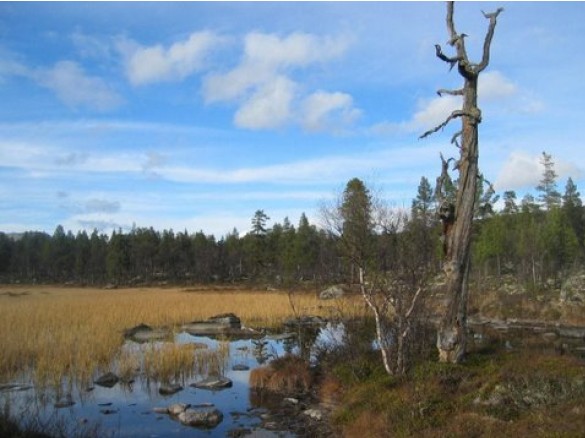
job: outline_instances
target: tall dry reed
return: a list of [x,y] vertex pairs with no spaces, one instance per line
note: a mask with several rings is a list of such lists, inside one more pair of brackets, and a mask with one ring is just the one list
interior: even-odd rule
[[[124,329],[143,323],[157,327],[173,327],[190,321],[206,319],[216,314],[235,312],[246,326],[277,326],[284,320],[294,316],[287,294],[243,290],[190,292],[184,289],[174,288],[165,289],[147,288],[108,290],[89,288],[64,288],[45,286],[2,286],[0,292],[0,382],[12,379],[26,378],[32,375],[37,385],[58,385],[64,377],[83,382],[90,382],[97,372],[111,370],[112,362],[120,353]],[[308,311],[312,314],[327,316],[327,310],[320,307],[320,302],[314,295],[298,293],[295,297],[295,308]],[[195,362],[210,364],[215,358],[205,359],[195,357]],[[219,368],[221,361],[217,360],[217,364],[211,367]]]

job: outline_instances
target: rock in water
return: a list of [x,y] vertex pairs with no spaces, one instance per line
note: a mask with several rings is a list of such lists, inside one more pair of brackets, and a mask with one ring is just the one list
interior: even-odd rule
[[168,385],[162,385],[159,389],[159,394],[164,395],[171,395],[176,393],[182,390],[184,388],[183,387],[177,384],[170,384]]
[[233,383],[231,380],[225,377],[211,377],[210,377],[194,383],[189,386],[201,389],[214,390],[218,390],[227,388],[232,387]]
[[171,415],[177,416],[182,413],[186,411],[187,409],[191,407],[191,405],[190,404],[182,403],[176,403],[171,405],[167,408],[167,412]]
[[96,380],[93,382],[96,384],[104,387],[111,388],[119,381],[119,377],[113,373],[109,372],[101,376]]
[[213,316],[208,319],[208,321],[217,323],[222,324],[228,326],[233,329],[241,329],[241,321],[239,317],[232,313],[222,314]]
[[223,421],[223,413],[217,409],[205,410],[198,410],[189,408],[182,412],[177,417],[182,424],[194,427],[209,428],[214,428]]

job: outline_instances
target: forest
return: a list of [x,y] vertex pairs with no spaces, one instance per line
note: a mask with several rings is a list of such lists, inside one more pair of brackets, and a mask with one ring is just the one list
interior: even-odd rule
[[[276,287],[304,286],[319,288],[327,284],[355,282],[351,261],[347,256],[342,229],[311,224],[304,213],[296,226],[287,218],[268,227],[269,215],[263,210],[257,210],[252,217],[250,230],[245,234],[236,230],[219,238],[200,231],[193,233],[135,227],[128,231],[119,230],[107,235],[95,230],[91,233],[66,231],[59,224],[52,235],[32,230],[18,235],[0,234],[0,281],[4,283],[52,283],[99,286],[121,286],[167,284],[246,283]],[[541,159],[543,172],[534,194],[528,193],[518,200],[515,191],[505,191],[500,198],[482,176],[479,180],[472,251],[472,279],[492,278],[514,280],[528,290],[560,286],[566,277],[580,268],[584,256],[585,212],[578,189],[570,176],[561,194],[552,156],[543,152]],[[372,223],[370,227],[372,249],[376,263],[383,271],[391,271],[404,262],[404,257],[435,274],[440,272],[442,259],[440,222],[435,194],[428,178],[422,177],[409,212],[389,208],[384,211],[384,224]],[[346,191],[354,185],[366,195],[369,203],[378,204],[364,183],[355,178],[348,182]],[[454,191],[457,182],[447,185]]]

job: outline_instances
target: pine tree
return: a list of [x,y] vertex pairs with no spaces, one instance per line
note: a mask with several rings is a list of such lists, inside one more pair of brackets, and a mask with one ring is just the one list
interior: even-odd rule
[[585,225],[585,212],[583,208],[583,204],[579,193],[576,186],[571,178],[569,177],[566,184],[565,193],[562,198],[563,200],[563,204],[562,209],[577,238],[580,245],[584,245]]
[[427,178],[423,176],[420,181],[417,192],[416,198],[412,201],[411,214],[413,220],[422,220],[425,225],[429,225],[431,223],[432,213],[432,205],[434,198],[434,192]]
[[510,191],[505,191],[503,195],[504,207],[502,211],[503,214],[515,214],[519,212],[519,209],[516,203],[517,196],[515,191],[509,190]]
[[541,181],[540,182],[536,189],[540,194],[538,199],[547,211],[557,207],[560,207],[561,203],[561,196],[557,189],[557,175],[554,168],[554,162],[551,155],[543,151],[540,163],[544,168]]

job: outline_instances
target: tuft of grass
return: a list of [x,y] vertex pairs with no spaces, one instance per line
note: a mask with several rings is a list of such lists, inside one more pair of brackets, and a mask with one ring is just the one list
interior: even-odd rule
[[266,366],[253,369],[250,374],[250,386],[256,390],[290,394],[293,393],[303,393],[308,391],[312,383],[312,376],[307,362],[298,356],[292,355],[288,355],[275,359]]

